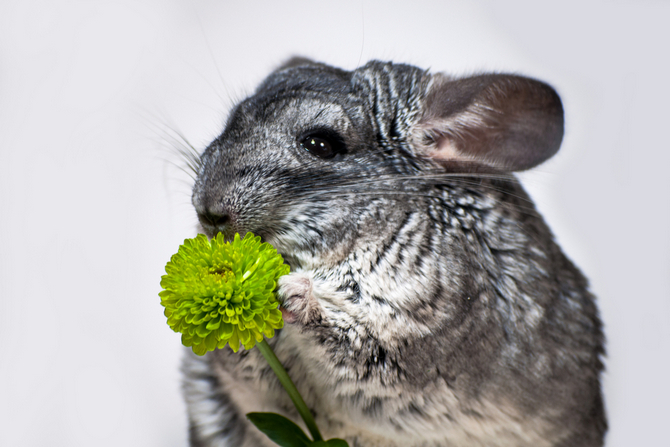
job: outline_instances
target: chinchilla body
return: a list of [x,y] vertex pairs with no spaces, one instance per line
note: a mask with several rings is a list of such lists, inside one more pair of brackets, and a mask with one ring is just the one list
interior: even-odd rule
[[[279,282],[278,294],[286,324],[269,342],[302,394],[325,438],[345,438],[351,446],[601,446],[606,426],[600,386],[604,337],[594,300],[581,273],[568,261],[512,172],[533,167],[557,152],[563,135],[563,109],[554,89],[538,81],[513,75],[487,74],[458,79],[404,65],[374,62],[350,72],[301,59],[293,59],[272,73],[252,95],[233,108],[223,133],[202,153],[192,200],[206,234],[253,232],[277,248],[293,271]],[[299,420],[293,405],[258,350],[234,352],[227,348],[198,357],[187,354],[184,367],[192,446],[268,446],[273,445],[245,419],[246,412],[271,411]]]

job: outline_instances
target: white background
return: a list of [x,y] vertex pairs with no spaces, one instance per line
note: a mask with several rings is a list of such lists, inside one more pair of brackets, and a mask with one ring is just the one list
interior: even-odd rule
[[586,272],[597,295],[608,338],[608,359],[604,385],[610,424],[608,446],[667,446],[670,392],[670,146],[668,142],[670,91],[670,4],[666,1],[560,1],[551,6],[535,1],[271,1],[1,0],[0,5],[0,446],[186,446],[186,419],[179,389],[180,337],[167,328],[157,294],[164,264],[185,238],[194,236],[196,217],[190,206],[190,179],[175,166],[182,164],[174,149],[178,132],[199,149],[216,136],[232,103],[246,94],[276,65],[294,53],[351,69],[373,58],[398,61],[458,74],[489,70],[517,72],[542,79],[554,85],[564,100],[567,133],[558,156],[522,178],[568,255]]

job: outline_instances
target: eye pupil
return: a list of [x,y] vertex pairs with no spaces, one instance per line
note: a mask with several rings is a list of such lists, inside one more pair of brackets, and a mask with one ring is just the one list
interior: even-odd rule
[[322,158],[330,158],[334,156],[336,152],[332,143],[326,139],[321,137],[313,136],[308,136],[301,141],[300,146],[304,149],[316,156]]

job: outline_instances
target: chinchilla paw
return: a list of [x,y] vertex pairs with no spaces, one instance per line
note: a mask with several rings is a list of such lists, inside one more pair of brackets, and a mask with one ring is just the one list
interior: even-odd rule
[[280,310],[282,311],[284,322],[290,324],[305,324],[319,322],[321,315],[321,310],[318,302],[313,293],[313,283],[311,279],[308,275],[301,273],[291,273],[291,274],[280,277],[278,281],[278,299],[281,304]]

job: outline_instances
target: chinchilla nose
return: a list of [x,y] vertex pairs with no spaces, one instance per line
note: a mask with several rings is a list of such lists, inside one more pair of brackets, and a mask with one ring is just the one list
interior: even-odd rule
[[234,214],[229,207],[225,206],[221,200],[215,200],[209,197],[195,194],[193,199],[193,203],[197,213],[198,218],[204,230],[212,235],[222,232],[226,233],[234,222]]
[[230,222],[230,214],[224,211],[220,210],[205,209],[204,211],[198,214],[198,218],[201,223],[204,227],[209,228],[213,227],[220,230],[223,227]]

